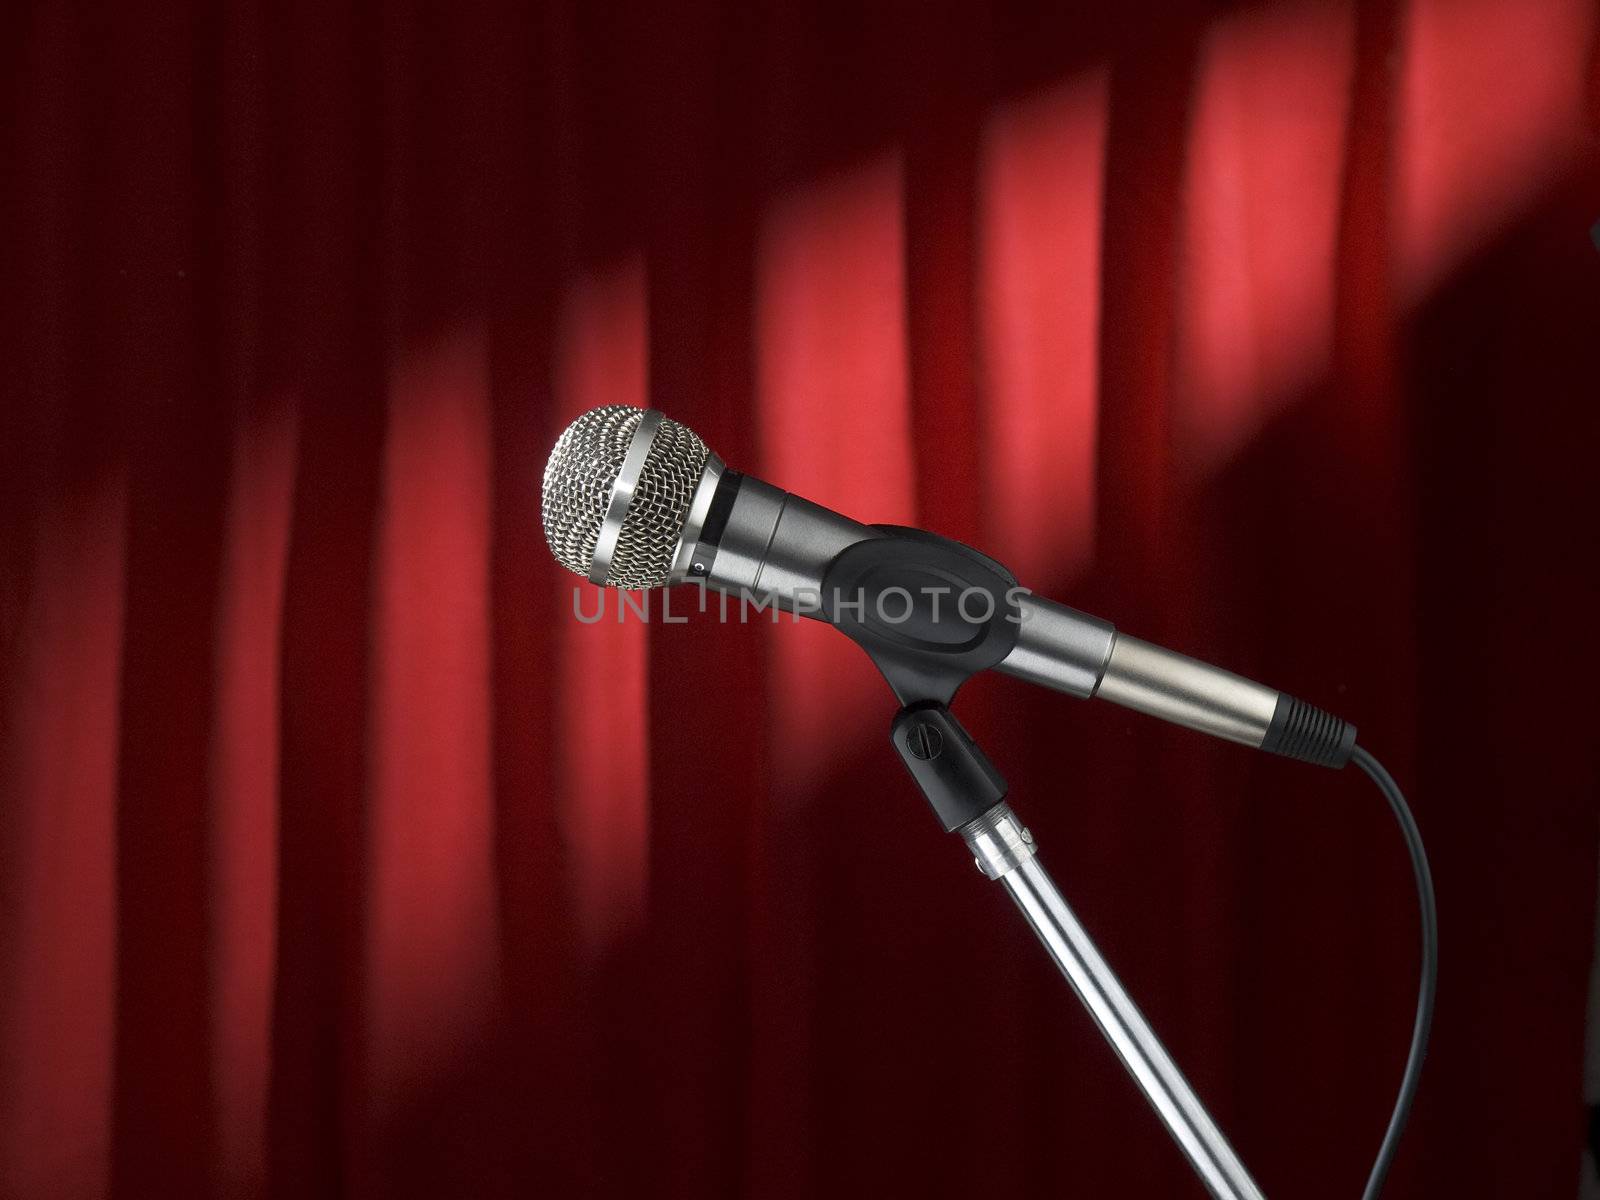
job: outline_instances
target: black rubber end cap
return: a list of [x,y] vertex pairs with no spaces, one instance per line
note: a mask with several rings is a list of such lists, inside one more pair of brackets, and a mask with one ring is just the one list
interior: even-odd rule
[[1357,730],[1355,726],[1327,712],[1285,693],[1281,693],[1271,722],[1260,748],[1271,753],[1337,769],[1347,765],[1355,746]]

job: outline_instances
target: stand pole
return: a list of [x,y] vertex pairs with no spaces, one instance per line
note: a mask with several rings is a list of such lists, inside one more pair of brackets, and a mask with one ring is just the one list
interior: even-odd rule
[[1036,858],[1032,837],[1003,802],[959,829],[985,875],[1002,883],[1125,1066],[1133,1076],[1211,1193],[1220,1200],[1265,1200],[1260,1191],[1056,888]]

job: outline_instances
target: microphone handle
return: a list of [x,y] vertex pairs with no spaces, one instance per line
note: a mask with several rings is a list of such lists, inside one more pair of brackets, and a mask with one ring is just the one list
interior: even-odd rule
[[1349,761],[1357,739],[1355,726],[1296,697],[1212,665],[1115,630],[1109,623],[1030,593],[1019,598],[1023,618],[1014,649],[995,669],[1068,694],[1103,700],[1236,743],[1323,766],[1341,768]]
[[[1289,695],[1214,666],[1117,631],[1111,623],[1028,592],[1016,595],[1021,620],[1014,646],[996,670],[1081,699],[1097,698],[1226,740],[1330,767],[1345,766],[1354,747],[1356,730],[1346,722]],[[821,618],[822,579],[834,558],[853,543],[886,534],[750,476],[723,469],[708,485],[715,490],[703,525],[681,558],[685,576],[760,604]]]
[[1195,730],[1252,747],[1261,747],[1272,722],[1281,693],[1257,682],[1118,631],[1108,623],[1045,598],[1030,594],[1020,598],[1023,616],[1015,649],[996,669],[1028,681],[1085,698],[1095,697]]

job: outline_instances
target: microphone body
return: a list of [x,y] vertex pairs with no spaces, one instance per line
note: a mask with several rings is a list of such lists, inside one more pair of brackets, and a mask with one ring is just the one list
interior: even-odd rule
[[[1015,595],[1018,625],[1015,645],[995,670],[1084,700],[1095,697],[1250,747],[1263,746],[1279,703],[1279,692],[1237,675],[1117,631],[1111,623],[1028,592]],[[703,478],[708,514],[725,511],[724,520],[707,522],[681,552],[682,578],[703,580],[706,586],[810,617],[824,616],[818,603],[828,565],[847,547],[883,532],[752,477],[719,468]]]

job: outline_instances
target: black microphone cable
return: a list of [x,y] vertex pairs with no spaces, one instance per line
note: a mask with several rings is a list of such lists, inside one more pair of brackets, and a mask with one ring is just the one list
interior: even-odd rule
[[1421,964],[1418,997],[1408,1056],[1395,1106],[1363,1193],[1363,1200],[1377,1200],[1388,1175],[1417,1090],[1430,1032],[1437,983],[1438,961],[1437,911],[1431,873],[1422,838],[1410,808],[1392,775],[1364,748],[1356,744],[1349,758],[1373,780],[1388,802],[1403,833],[1413,869],[1419,905],[1421,932]]

